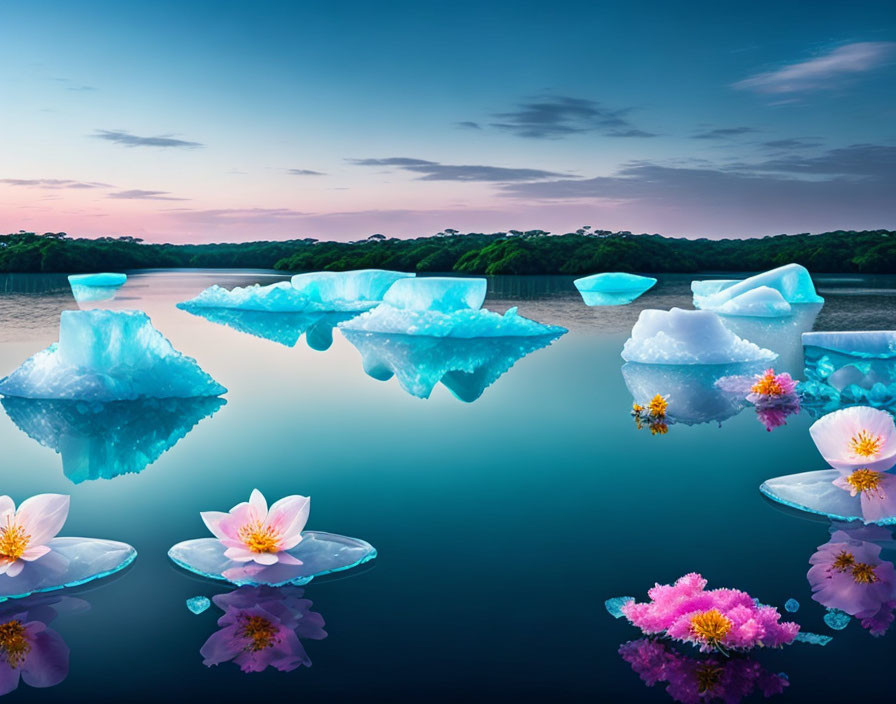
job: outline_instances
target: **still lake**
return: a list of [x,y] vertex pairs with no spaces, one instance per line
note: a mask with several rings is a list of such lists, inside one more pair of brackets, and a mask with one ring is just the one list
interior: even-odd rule
[[[642,308],[690,307],[689,276],[669,275],[631,306],[588,309],[572,286],[572,277],[494,277],[485,306],[498,312],[515,305],[527,317],[570,329],[559,341],[522,359],[470,404],[459,400],[440,384],[426,401],[406,393],[396,379],[378,381],[365,374],[358,351],[336,331],[329,350],[311,350],[303,337],[293,348],[216,324],[174,308],[214,282],[229,287],[286,278],[269,271],[168,270],[134,272],[108,308],[143,309],[172,344],[227,388],[226,402],[140,472],[93,478],[75,461],[84,448],[62,448],[68,464],[0,412],[0,492],[19,500],[38,492],[71,494],[70,517],[61,534],[119,539],[134,545],[140,555],[130,569],[72,593],[91,604],[87,612],[62,615],[51,624],[71,649],[69,676],[58,686],[38,690],[23,683],[10,696],[25,701],[265,700],[270,701],[670,701],[661,684],[648,689],[617,653],[620,644],[639,636],[633,627],[608,615],[602,602],[620,594],[645,599],[647,588],[697,570],[714,586],[738,587],[779,609],[791,597],[802,605],[793,617],[805,630],[835,636],[825,648],[801,643],[757,656],[764,668],[787,674],[791,686],[774,701],[841,701],[889,696],[896,632],[874,639],[854,621],[844,631],[830,631],[806,581],[809,555],[828,538],[828,523],[779,508],[759,495],[758,484],[771,476],[825,468],[806,430],[814,419],[804,412],[768,433],[750,407],[720,422],[671,425],[665,436],[637,430],[629,413],[633,399],[621,374],[623,343]],[[313,496],[309,528],[363,538],[378,548],[374,563],[306,585],[305,596],[326,622],[327,638],[303,642],[313,665],[288,672],[243,673],[232,662],[205,668],[198,650],[217,627],[218,608],[192,615],[184,600],[230,591],[226,584],[203,580],[172,565],[165,552],[177,541],[208,535],[198,512],[228,509],[258,487],[271,501],[293,492]],[[60,311],[77,309],[64,275],[0,275],[0,378],[57,338]],[[815,283],[826,303],[814,323],[815,330],[896,329],[896,277],[818,276]],[[800,372],[798,331],[760,344],[783,347],[779,371]]]

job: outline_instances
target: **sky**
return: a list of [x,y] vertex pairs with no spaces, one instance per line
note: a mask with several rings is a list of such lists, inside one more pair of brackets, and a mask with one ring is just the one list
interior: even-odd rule
[[376,233],[399,237],[433,234],[445,228],[480,232],[539,229],[562,233],[579,227],[711,238],[896,227],[896,9],[887,2],[600,2],[542,1],[288,2],[61,2],[10,0],[0,4],[0,231],[63,231],[73,236],[134,236],[157,242],[206,242],[302,238],[354,240]]

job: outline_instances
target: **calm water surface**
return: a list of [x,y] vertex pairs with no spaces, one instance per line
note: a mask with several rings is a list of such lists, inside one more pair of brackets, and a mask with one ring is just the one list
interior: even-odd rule
[[[134,273],[110,307],[144,309],[167,337],[228,389],[226,403],[140,473],[91,479],[75,461],[39,444],[0,412],[2,491],[18,500],[41,491],[72,494],[72,508],[63,534],[121,539],[134,545],[140,554],[132,568],[73,594],[91,604],[88,612],[62,615],[53,624],[71,649],[70,674],[59,686],[39,690],[23,684],[10,696],[23,700],[136,702],[174,699],[300,701],[671,701],[660,685],[648,689],[616,652],[638,633],[603,609],[607,597],[630,594],[643,600],[648,587],[699,570],[715,586],[736,586],[779,608],[792,596],[803,605],[794,617],[806,630],[835,636],[826,648],[801,644],[758,656],[769,671],[787,673],[791,685],[776,701],[841,701],[888,696],[896,633],[874,639],[855,622],[839,633],[826,628],[806,581],[807,559],[828,537],[828,524],[782,510],[763,499],[756,487],[769,476],[825,468],[806,431],[813,419],[804,413],[768,433],[750,408],[722,421],[674,425],[661,437],[636,429],[628,413],[633,399],[622,377],[620,350],[641,308],[690,306],[689,277],[668,276],[632,306],[587,309],[566,277],[500,277],[490,281],[488,307],[500,311],[516,305],[525,316],[570,328],[554,345],[523,358],[473,403],[460,402],[440,385],[426,401],[407,394],[395,379],[380,382],[363,373],[359,352],[337,333],[327,351],[285,346],[195,317],[173,306],[215,282],[229,287],[284,278],[264,271],[153,271]],[[199,510],[226,510],[258,487],[272,499],[295,492],[313,496],[309,527],[367,539],[380,551],[376,562],[336,579],[321,578],[304,589],[325,622],[328,638],[304,642],[313,667],[246,675],[231,663],[205,668],[198,650],[216,628],[217,608],[195,616],[184,607],[187,597],[225,593],[228,586],[197,578],[172,566],[165,553],[174,542],[206,535]],[[59,313],[76,307],[63,276],[9,275],[0,278],[0,377],[57,338]],[[827,303],[813,324],[816,330],[896,328],[896,278],[834,276],[816,280]],[[781,368],[800,369],[798,331],[761,342],[782,352]],[[140,425],[125,442],[140,445]]]

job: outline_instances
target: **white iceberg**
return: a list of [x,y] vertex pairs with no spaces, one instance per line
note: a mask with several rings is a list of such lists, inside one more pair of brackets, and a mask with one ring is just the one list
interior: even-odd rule
[[646,364],[726,364],[752,362],[769,362],[777,358],[777,354],[739,337],[726,328],[719,316],[710,311],[693,311],[674,308],[669,311],[650,309],[642,311],[622,352],[623,359],[629,362],[638,362]]
[[32,356],[10,375],[0,380],[0,394],[13,397],[99,401],[131,400],[141,398],[186,398],[221,395],[227,391],[198,366],[195,360],[178,352],[164,336],[153,327],[148,316],[140,311],[93,311],[65,311],[61,313],[59,342]]
[[788,317],[792,311],[792,307],[778,290],[765,286],[761,286],[745,292],[728,300],[715,310],[719,315],[770,318]]
[[[748,292],[761,287],[769,288],[777,291],[786,303],[823,303],[824,299],[818,296],[808,270],[797,264],[789,264],[739,281],[724,280],[692,282],[693,301],[696,308],[717,311],[728,302]],[[739,306],[735,302],[729,310],[735,311]],[[728,314],[745,314],[731,312]]]
[[315,272],[299,274],[292,277],[291,284],[295,290],[307,298],[312,310],[327,311],[363,311],[379,304],[393,285],[399,281],[414,278],[415,274],[411,273],[373,269],[341,272]]
[[127,281],[127,275],[119,273],[98,273],[90,274],[69,275],[68,279],[74,298],[80,304],[114,299],[118,291]]
[[654,286],[658,280],[654,278],[619,272],[607,272],[576,279],[573,283],[579,291],[586,305],[593,306],[623,305],[630,303]]
[[480,309],[485,299],[487,285],[485,279],[475,278],[428,277],[399,280],[386,293],[382,304],[373,309],[339,325],[341,330],[378,333],[460,338],[541,336],[562,334],[566,332],[564,328],[542,324],[520,316],[514,306],[502,314]]

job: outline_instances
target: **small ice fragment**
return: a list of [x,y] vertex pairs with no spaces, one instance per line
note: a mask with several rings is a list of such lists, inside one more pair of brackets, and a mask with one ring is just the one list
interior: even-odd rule
[[622,607],[626,604],[635,600],[634,597],[628,596],[612,597],[605,601],[605,606],[609,614],[617,619],[623,616]]
[[832,640],[832,636],[821,635],[809,632],[800,631],[795,638],[795,642],[802,642],[814,645],[825,646]]
[[205,596],[197,596],[186,599],[186,606],[192,613],[197,615],[202,613],[210,607],[211,603],[210,599]]
[[785,603],[784,607],[787,612],[793,613],[797,612],[800,606],[799,602],[795,598],[790,598]]
[[657,280],[653,278],[619,272],[607,272],[576,279],[573,283],[579,291],[586,305],[593,306],[622,305],[630,303],[655,285]]
[[726,328],[719,316],[710,311],[673,309],[668,311],[651,309],[642,311],[623,349],[622,356],[626,361],[653,364],[718,364],[752,362],[771,362],[778,354],[739,337]]
[[851,619],[850,615],[837,609],[828,608],[823,620],[832,630],[843,630],[849,623]]

